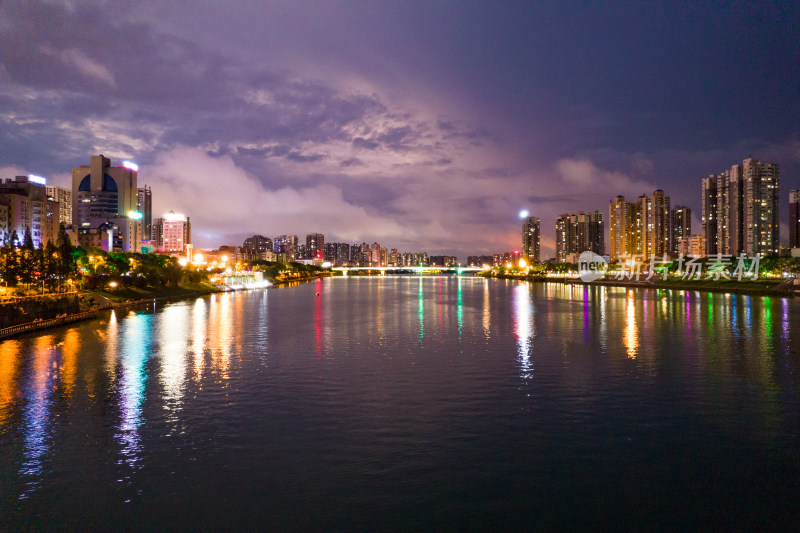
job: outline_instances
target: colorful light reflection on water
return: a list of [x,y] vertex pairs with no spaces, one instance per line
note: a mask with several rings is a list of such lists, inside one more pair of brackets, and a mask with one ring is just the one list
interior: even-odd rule
[[[454,528],[526,529],[535,524],[581,529],[617,525],[619,516],[644,529],[666,524],[685,530],[698,515],[712,528],[761,525],[758,516],[786,517],[799,498],[800,400],[800,302],[783,298],[526,283],[470,277],[389,277],[326,280],[291,288],[218,295],[162,306],[111,312],[96,320],[0,343],[0,521],[20,518],[35,527],[73,527],[252,528],[269,523],[285,529],[420,529],[446,523]],[[569,513],[575,501],[591,502],[582,514]],[[655,489],[659,497],[637,497]]]

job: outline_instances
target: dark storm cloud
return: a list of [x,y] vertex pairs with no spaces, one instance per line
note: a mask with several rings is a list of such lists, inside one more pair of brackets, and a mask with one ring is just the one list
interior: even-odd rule
[[340,165],[343,167],[364,166],[364,162],[357,158],[350,158],[341,162]]

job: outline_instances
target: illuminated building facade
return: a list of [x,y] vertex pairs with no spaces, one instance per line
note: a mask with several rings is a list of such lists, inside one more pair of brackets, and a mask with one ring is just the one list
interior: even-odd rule
[[154,220],[154,226],[160,230],[160,236],[156,241],[158,246],[157,250],[162,253],[181,254],[186,253],[187,249],[187,245],[191,245],[191,227],[190,218],[180,214],[171,211],[162,218]]
[[152,220],[152,190],[146,185],[143,187],[137,189],[137,211],[142,214],[143,240],[149,240],[153,239]]
[[524,217],[522,224],[522,257],[530,264],[540,264],[540,220],[536,217]]
[[44,246],[49,241],[56,242],[59,228],[59,204],[48,197],[43,178],[23,176],[17,176],[12,179],[6,179],[4,183],[0,183],[0,206],[4,207],[0,216],[0,242],[5,242],[11,238],[13,231],[17,233],[18,243],[22,243],[25,231],[30,230],[33,242],[36,247]]
[[779,228],[779,190],[780,172],[779,165],[749,158],[719,174],[702,179],[703,235],[706,242],[706,255],[721,254],[737,256],[743,253],[748,256],[780,253]]
[[691,208],[684,206],[675,206],[671,213],[671,221],[670,254],[675,255],[679,254],[678,247],[678,243],[683,239],[691,236]]
[[46,185],[46,193],[49,199],[58,203],[58,220],[59,224],[63,223],[66,227],[73,223],[72,216],[72,210],[73,206],[72,201],[72,190],[61,187]]
[[591,213],[581,212],[560,215],[556,220],[556,261],[561,262],[577,262],[577,257],[584,251],[589,250],[599,255],[605,255],[604,236],[604,226],[603,213],[596,211]]
[[618,196],[610,202],[609,211],[610,245],[610,258],[612,261],[617,260],[623,257],[637,254],[639,249],[640,220],[637,214],[637,204],[625,200],[624,196]]
[[324,258],[324,234],[313,233],[306,236],[306,241],[304,258],[309,259]]
[[789,194],[789,248],[800,248],[800,190],[791,190]]
[[81,228],[91,227],[94,219],[103,219],[120,216],[127,216],[127,212],[137,212],[138,191],[137,186],[138,166],[127,162],[121,166],[111,166],[110,160],[102,155],[90,157],[90,164],[72,168],[72,178],[73,222]]

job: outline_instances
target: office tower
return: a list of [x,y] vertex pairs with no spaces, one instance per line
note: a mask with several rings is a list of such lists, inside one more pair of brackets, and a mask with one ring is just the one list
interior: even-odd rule
[[789,194],[789,248],[800,248],[800,190],[791,190]]
[[522,257],[525,258],[529,265],[540,263],[540,220],[536,217],[528,217],[523,219],[522,228]]
[[0,216],[0,244],[7,242],[16,230],[19,245],[23,242],[23,237],[26,230],[30,230],[34,245],[38,247],[43,247],[50,241],[56,242],[59,229],[59,204],[48,197],[43,178],[23,176],[17,176],[12,179],[6,179],[4,183],[0,183],[0,205],[2,209]]
[[381,247],[380,250],[380,262],[379,266],[383,267],[387,267],[388,266],[389,258],[389,251],[387,248]]
[[102,155],[90,157],[90,164],[72,168],[72,179],[73,223],[81,227],[93,226],[92,219],[106,219],[120,216],[125,217],[128,213],[137,211],[138,190],[137,185],[138,168],[134,165],[126,162],[123,166],[111,166],[110,160]]
[[157,225],[161,231],[160,239],[156,239],[160,244],[158,250],[165,253],[184,253],[187,249],[187,245],[191,245],[191,226],[189,217],[171,211],[162,218],[157,220]]
[[137,212],[141,213],[142,217],[142,232],[144,240],[152,240],[152,191],[146,184],[145,186],[137,189]]
[[689,207],[683,206],[675,206],[671,213],[671,226],[670,249],[670,254],[674,256],[679,254],[678,245],[682,238],[690,237],[691,231],[691,211]]
[[389,257],[389,265],[392,266],[398,266],[399,257],[398,254],[398,250],[393,248],[390,250]]
[[[137,186],[138,168],[134,163],[125,162],[120,166],[111,166],[110,160],[102,155],[90,157],[90,164],[72,168],[72,209],[73,225],[77,225],[79,245],[93,245],[97,242],[102,242],[104,247],[115,250],[128,252],[140,250],[143,233],[143,216],[138,210],[138,190]],[[104,236],[111,230],[112,237],[109,242]]]
[[324,252],[324,234],[313,233],[306,236],[306,242],[305,257],[308,259],[322,259]]
[[64,188],[56,186],[52,186],[46,185],[46,192],[48,199],[58,203],[58,223],[67,226],[72,224],[72,193],[71,189]]
[[598,211],[590,213],[580,212],[560,215],[556,220],[556,261],[561,262],[577,262],[579,255],[584,251],[589,250],[600,255],[605,255],[604,238],[603,215]]
[[749,158],[719,174],[710,176],[702,180],[703,230],[707,254],[722,254],[736,256],[743,253],[748,256],[778,254],[780,250],[779,233],[779,184],[780,172],[779,165]]

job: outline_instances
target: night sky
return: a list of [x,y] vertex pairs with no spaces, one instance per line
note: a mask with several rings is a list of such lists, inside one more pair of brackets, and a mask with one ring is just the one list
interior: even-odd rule
[[170,209],[191,215],[195,246],[241,245],[247,235],[324,232],[327,241],[374,242],[408,251],[465,255],[506,251],[519,246],[520,208],[542,219],[542,257],[553,257],[554,219],[561,212],[599,209],[608,216],[608,201],[619,193],[632,198],[659,188],[694,211],[693,233],[699,233],[700,179],[751,156],[781,165],[782,219],[786,224],[788,190],[800,187],[800,3],[612,2],[278,2],[42,2],[26,0],[0,3],[0,178],[31,172],[48,177],[51,183],[68,186],[71,168],[102,152],[118,164],[125,158],[140,164],[139,183],[153,187],[154,217]]

